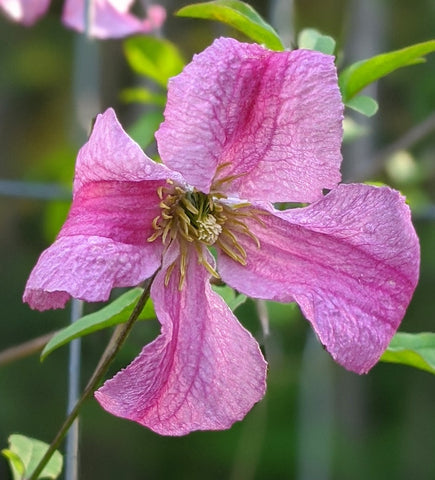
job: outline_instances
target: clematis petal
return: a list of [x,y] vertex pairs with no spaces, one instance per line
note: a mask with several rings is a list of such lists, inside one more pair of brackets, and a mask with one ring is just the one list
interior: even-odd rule
[[160,242],[147,242],[148,238],[154,233],[152,222],[160,213],[158,187],[164,185],[171,172],[165,167],[151,161],[125,133],[117,121],[113,110],[108,110],[105,114],[99,115],[89,141],[80,151],[77,159],[73,202],[67,219],[55,243],[42,254],[28,280],[23,298],[30,306],[41,310],[62,307],[71,296],[89,301],[106,301],[113,287],[131,286],[136,285],[153,274],[161,264],[162,246]]
[[154,248],[147,240],[155,231],[152,226],[152,222],[161,212],[159,205],[160,199],[157,193],[158,187],[167,184],[161,180],[152,180],[139,182],[123,182],[109,181],[92,182],[84,185],[80,190],[76,191],[69,214],[60,232],[58,237],[78,235],[99,236],[109,238],[117,242],[138,245],[145,247]]
[[10,19],[26,26],[30,26],[37,22],[39,18],[45,14],[48,9],[50,4],[50,0],[0,0],[0,7]]
[[109,108],[102,114],[98,115],[88,142],[81,149],[77,157],[74,185],[74,191],[78,191],[85,183],[100,181],[128,181],[133,182],[145,180],[163,180],[170,178],[181,183],[185,182],[183,178],[163,165],[155,162],[145,155],[140,146],[129,137],[120,124],[113,109]]
[[23,298],[31,307],[41,310],[63,307],[70,296],[88,301],[103,301],[108,299],[112,288],[136,285],[153,274],[161,264],[162,243],[146,242],[153,232],[152,221],[159,213],[159,199],[156,190],[161,181],[137,182],[113,182],[93,182],[86,184],[76,192],[68,217],[55,243],[41,255],[28,280]]
[[178,265],[173,269],[167,288],[164,284],[167,268],[175,258],[173,249],[166,257],[163,270],[158,273],[152,286],[151,293],[158,317],[162,325],[161,335],[144,349],[130,365],[104,384],[95,394],[101,405],[112,414],[135,421],[163,435],[183,435],[195,430],[215,430],[228,428],[236,421],[242,419],[255,403],[261,399],[265,391],[266,364],[255,340],[239,323],[222,299],[210,289],[209,275],[196,258],[196,253],[192,248],[188,255],[186,276],[183,290],[178,289],[179,278]]
[[[134,0],[94,0],[92,3],[92,9],[90,21],[90,35],[99,39],[119,38],[134,34],[145,33],[149,33],[160,28],[164,22],[166,17],[166,12],[164,8],[159,5],[151,5],[147,11],[148,15],[146,19],[140,19],[128,12]],[[85,0],[66,0],[65,3],[62,17],[63,23],[67,26],[83,33],[85,29]]]
[[262,216],[266,229],[254,221],[248,222],[251,230],[258,237],[261,244],[260,250],[249,238],[243,244],[248,256],[247,267],[237,264],[224,255],[220,255],[218,263],[220,274],[225,282],[247,295],[285,302],[296,301],[314,328],[321,341],[337,362],[358,373],[365,373],[376,363],[391,339],[403,317],[417,283],[419,267],[419,244],[410,220],[410,212],[399,193],[390,189],[357,184],[341,185],[317,202],[307,207]]
[[[337,76],[333,57],[312,51],[273,52],[254,44],[244,44],[228,38],[221,38],[194,59],[181,74],[170,80],[165,119],[156,135],[162,160],[169,167],[182,173],[189,183],[205,193],[209,192],[213,182],[225,193],[237,193],[239,197],[250,200],[311,202],[321,197],[323,188],[333,188],[340,180],[342,125],[343,108],[337,82]],[[233,182],[224,182],[225,178],[236,176]]]
[[35,309],[42,310],[53,308],[62,308],[71,297],[89,301],[104,301],[108,299],[112,288],[136,285],[153,274],[158,268],[160,264],[160,252],[158,248],[145,250],[144,246],[120,243],[100,236],[75,235],[73,236],[61,237],[42,253],[28,280],[22,300]]
[[23,298],[32,307],[40,310],[63,307],[70,296],[88,301],[103,301],[108,299],[112,288],[136,285],[153,274],[161,264],[162,245],[158,242],[149,243],[147,239],[153,234],[152,221],[159,213],[159,198],[156,191],[161,181],[137,182],[113,182],[93,182],[86,184],[76,193],[67,219],[59,234],[58,239],[40,257],[28,280]]

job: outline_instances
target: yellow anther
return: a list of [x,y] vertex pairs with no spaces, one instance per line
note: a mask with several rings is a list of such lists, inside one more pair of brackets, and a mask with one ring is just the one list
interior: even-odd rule
[[216,245],[220,248],[229,256],[234,260],[244,266],[246,266],[246,257],[242,257],[235,252],[227,245],[223,242],[221,238],[220,237]]
[[195,244],[195,245],[197,252],[198,263],[203,265],[210,274],[215,278],[220,279],[219,275],[206,259],[204,255],[203,248],[200,244]]
[[187,224],[189,224],[191,223],[190,219],[186,214],[182,207],[178,206],[177,206],[175,210],[176,215],[181,219]]
[[167,287],[169,283],[171,274],[175,266],[175,262],[173,262],[168,268],[165,275],[164,283],[165,287]]
[[160,215],[159,215],[155,217],[152,222],[152,226],[156,231],[158,228],[158,223],[160,219]]
[[[180,254],[178,259],[169,266],[166,272],[164,282],[167,287],[175,267],[179,272],[178,289],[183,289],[187,273],[188,248],[195,247],[198,261],[214,278],[219,279],[219,275],[214,267],[208,260],[206,247],[216,245],[225,254],[242,265],[247,265],[247,253],[240,241],[246,241],[245,235],[252,239],[259,249],[260,243],[256,235],[251,232],[247,224],[249,218],[264,227],[264,222],[258,217],[266,212],[251,208],[248,202],[229,204],[225,201],[227,197],[223,194],[215,193],[205,194],[194,189],[187,191],[169,179],[166,186],[159,186],[156,193],[160,199],[160,214],[152,220],[152,226],[155,231],[147,240],[151,242],[160,238],[166,250],[175,239],[180,245]],[[235,179],[241,175],[230,175],[216,181],[212,188],[225,182]],[[223,164],[218,167],[219,172],[230,164]]]
[[165,244],[166,244],[166,240],[168,235],[171,230],[172,225],[170,222],[166,224],[163,230],[162,237],[162,243]]
[[192,204],[190,200],[183,196],[181,200],[184,205],[188,211],[189,211],[195,215],[198,215],[199,212],[197,208]]

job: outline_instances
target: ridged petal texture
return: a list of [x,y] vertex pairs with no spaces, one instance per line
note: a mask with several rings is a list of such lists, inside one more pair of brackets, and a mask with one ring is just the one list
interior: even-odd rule
[[182,435],[194,430],[212,430],[229,428],[235,421],[241,420],[257,401],[263,397],[265,389],[266,365],[258,345],[249,332],[244,329],[220,296],[213,292],[210,286],[208,272],[197,262],[196,253],[193,247],[189,251],[185,284],[182,290],[178,290],[179,270],[176,266],[167,286],[164,285],[167,267],[176,259],[178,253],[175,247],[165,255],[165,263],[153,282],[151,294],[162,329],[161,334],[154,342],[146,346],[134,361],[96,392],[95,396],[103,407],[111,413],[137,422],[159,433],[169,435]]
[[[211,289],[206,264],[211,272],[215,262],[198,236],[189,242],[180,234],[163,248],[161,236],[147,242],[156,230],[151,224],[164,208],[169,209],[174,234],[188,215],[166,205],[162,187],[173,181],[177,186],[178,209],[189,206],[188,198],[202,198],[204,204],[239,204],[229,215],[216,245],[226,249],[227,254],[218,251],[218,270],[225,283],[249,296],[286,302],[296,301],[332,357],[349,370],[366,373],[379,359],[402,319],[418,280],[419,244],[411,222],[409,210],[400,194],[390,189],[363,185],[339,185],[342,108],[333,57],[310,51],[273,52],[254,44],[244,44],[232,39],[219,39],[190,63],[181,74],[170,81],[165,120],[156,135],[163,164],[153,163],[121,128],[111,108],[98,117],[88,143],[78,152],[72,209],[56,241],[41,256],[28,281],[23,299],[36,309],[62,307],[71,295],[88,301],[105,300],[114,286],[134,285],[157,272],[150,291],[161,327],[161,336],[144,348],[134,361],[96,392],[96,398],[108,412],[140,423],[163,435],[182,435],[194,430],[229,428],[235,421],[240,420],[265,393],[266,364],[254,338],[242,327],[220,297]],[[274,201],[301,201],[311,206],[280,211],[271,206]],[[185,273],[183,288],[179,288],[181,271]],[[219,192],[206,203],[210,190]],[[239,256],[224,243],[231,241]],[[196,215],[192,205],[188,214]],[[323,188],[332,190],[323,196]]]
[[323,188],[333,189],[341,179],[340,174],[343,106],[338,88],[337,76],[333,57],[316,52],[299,50],[274,53],[255,44],[241,44],[234,39],[217,39],[213,45],[194,58],[181,74],[170,80],[165,120],[156,135],[162,160],[167,166],[182,173],[190,184],[207,194],[213,182],[221,178],[235,175],[240,177],[223,185],[222,191],[250,200],[310,202],[321,198]]
[[84,145],[78,155],[72,205],[67,219],[55,242],[40,257],[28,280],[23,298],[33,308],[41,310],[62,307],[71,296],[88,301],[103,301],[108,299],[112,288],[136,285],[153,274],[161,264],[162,244],[150,243],[146,240],[154,231],[150,223],[160,212],[157,186],[164,185],[168,177],[180,178],[162,165],[154,162],[144,155],[140,147],[127,136],[117,120],[114,111],[110,109],[98,116],[88,143]]
[[283,212],[273,211],[262,217],[266,229],[251,220],[250,229],[260,239],[261,249],[248,237],[243,243],[248,255],[248,265],[244,267],[232,261],[224,254],[220,255],[218,263],[220,274],[225,282],[249,296],[287,302],[296,301],[333,358],[348,369],[363,374],[375,364],[387,346],[403,317],[417,283],[419,270],[419,243],[411,223],[409,210],[399,192],[386,188],[353,184],[341,185],[317,202],[307,207]]

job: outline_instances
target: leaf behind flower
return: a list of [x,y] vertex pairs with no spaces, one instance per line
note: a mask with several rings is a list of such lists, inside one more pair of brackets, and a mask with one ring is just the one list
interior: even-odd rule
[[[142,288],[133,288],[96,312],[84,316],[60,331],[52,337],[45,347],[41,354],[41,360],[44,360],[53,351],[75,339],[103,329],[127,322],[137,303],[143,292]],[[143,320],[155,318],[154,307],[149,299],[138,319]]]
[[426,371],[435,374],[435,333],[426,332],[413,334],[398,332],[392,339],[387,349],[382,356],[380,360],[384,362],[395,363],[406,365]]
[[280,51],[285,49],[276,31],[248,4],[237,0],[216,0],[213,1],[188,5],[175,12],[177,16],[198,18],[218,21],[226,24],[241,32],[249,38],[271,49]]

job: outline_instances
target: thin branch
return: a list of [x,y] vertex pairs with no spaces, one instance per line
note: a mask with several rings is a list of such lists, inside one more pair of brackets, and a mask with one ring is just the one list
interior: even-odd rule
[[0,352],[0,366],[2,366],[20,359],[37,353],[45,347],[48,342],[58,331],[53,331],[25,342],[16,346],[11,347]]
[[268,342],[270,334],[270,326],[268,310],[266,301],[261,299],[256,299],[255,302],[257,313],[262,329],[263,339],[262,337],[262,342],[265,356],[267,357],[268,349]]
[[155,276],[155,275],[146,281],[144,287],[144,291],[127,322],[116,327],[112,336],[95,370],[81,396],[72,410],[65,420],[43,458],[41,460],[28,480],[37,480],[40,474],[62,441],[70,427],[78,415],[83,404],[94,391],[104,376],[108,368],[126,339],[144,307],[150,295],[150,287]]
[[393,154],[399,151],[408,149],[435,130],[435,111],[423,121],[412,128],[396,141],[378,153],[375,157],[375,164],[381,164],[389,157]]

